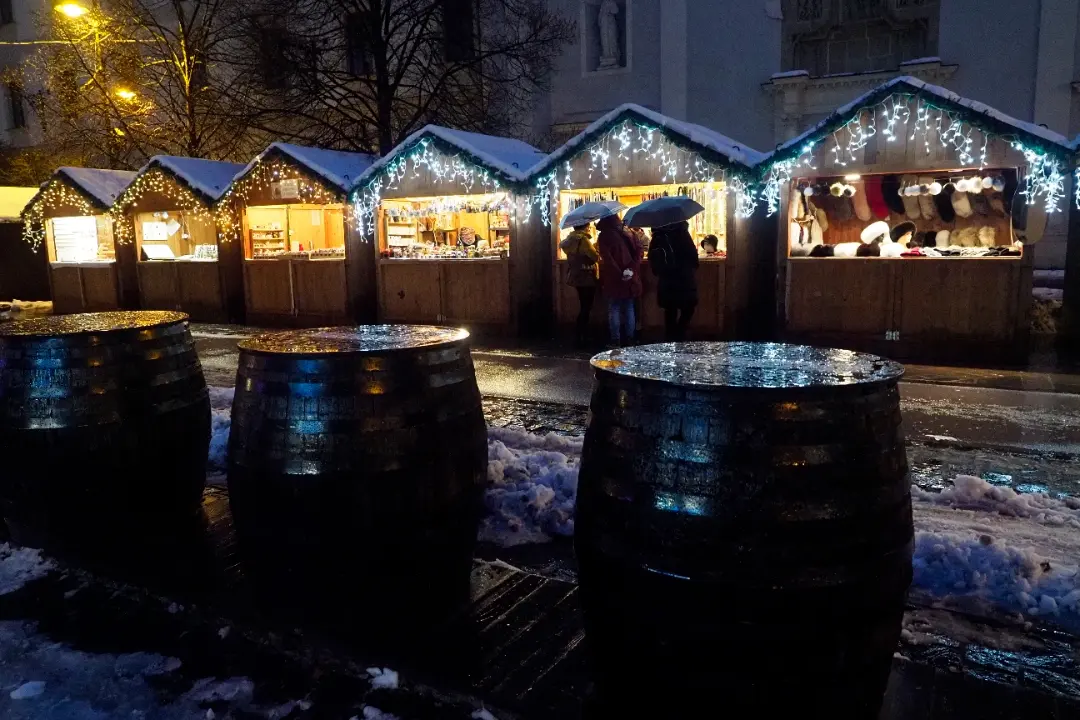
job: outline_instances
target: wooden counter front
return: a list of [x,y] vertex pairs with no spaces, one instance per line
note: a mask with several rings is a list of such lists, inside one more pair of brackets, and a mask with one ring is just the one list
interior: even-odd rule
[[379,259],[379,302],[380,320],[386,322],[457,324],[505,329],[511,325],[511,309],[508,259],[502,258],[456,259]]
[[350,320],[346,287],[345,263],[343,259],[312,260],[306,259],[282,258],[246,260],[244,264],[244,283],[248,323],[255,324],[301,326],[348,324]]
[[1032,269],[1030,258],[990,258],[789,258],[787,264],[785,307],[786,315],[785,338],[927,359],[959,359],[983,346],[990,351],[1026,348],[1031,297]]
[[[698,303],[690,327],[692,335],[696,338],[719,337],[723,334],[725,326],[725,302],[727,263],[725,258],[701,258],[696,276],[698,288]],[[664,325],[664,313],[657,303],[657,280],[645,261],[642,268],[644,291],[641,300],[642,326],[652,339],[662,336]],[[567,260],[558,259],[554,271],[557,322],[561,325],[573,325],[576,321],[578,310],[577,290],[567,283]],[[597,296],[590,318],[591,324],[599,328],[607,328],[607,304],[603,297],[602,289],[598,285]]]
[[165,310],[178,310],[189,314],[192,320],[202,322],[226,322],[227,314],[221,283],[219,266],[217,262],[176,260],[172,261],[139,261],[138,266],[138,277],[142,309]]
[[116,310],[120,308],[118,275],[115,263],[103,262],[99,263],[50,263],[50,278],[55,314],[61,314]]

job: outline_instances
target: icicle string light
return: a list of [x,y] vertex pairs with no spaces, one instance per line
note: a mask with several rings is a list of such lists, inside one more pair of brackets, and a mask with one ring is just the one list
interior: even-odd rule
[[53,207],[64,206],[74,207],[80,215],[89,216],[105,214],[102,210],[93,206],[79,191],[72,188],[60,180],[51,179],[46,186],[23,211],[23,238],[35,252],[41,248],[46,238],[46,210]]
[[233,183],[217,203],[215,212],[219,239],[226,243],[239,240],[240,232],[235,206],[237,200],[246,205],[250,194],[255,191],[264,192],[270,190],[273,184],[286,180],[296,180],[298,189],[297,202],[316,205],[336,204],[341,202],[341,193],[335,189],[331,189],[319,181],[312,179],[290,162],[277,155],[270,155],[257,163],[242,179]]
[[[685,148],[670,140],[661,128],[629,118],[610,127],[577,154],[589,157],[587,180],[609,180],[612,157],[629,162],[634,156],[646,158],[653,164],[660,175],[659,184],[673,184],[724,182],[735,199],[737,217],[744,218],[751,216],[758,203],[751,176],[728,170],[703,158],[698,152]],[[530,206],[525,213],[525,220],[530,219],[534,205],[544,226],[551,226],[551,203],[558,200],[560,192],[574,188],[574,171],[570,162],[566,160],[561,168],[555,168],[534,180]]]
[[[445,151],[430,137],[422,137],[411,146],[393,158],[364,187],[354,190],[352,200],[358,230],[362,237],[370,239],[374,237],[377,213],[384,191],[396,190],[407,177],[422,178],[424,170],[436,184],[455,184],[467,194],[488,194],[501,192],[504,183],[493,171],[474,162],[463,153]],[[515,203],[508,200],[502,205],[510,211],[512,218],[516,217]]]
[[[847,121],[838,121],[834,130],[823,132],[820,140],[832,140],[827,164],[840,170],[859,161],[861,153],[875,134],[878,122],[883,124],[881,135],[888,142],[894,142],[899,137],[920,145],[924,155],[931,155],[936,148],[950,152],[961,166],[978,166],[981,170],[988,162],[989,144],[992,139],[1000,138],[1022,153],[1028,165],[1023,192],[1029,204],[1043,201],[1048,212],[1057,212],[1064,193],[1065,164],[1058,153],[1020,141],[999,122],[999,127],[993,127],[994,117],[980,123],[975,113],[938,105],[924,97],[906,93],[893,93],[860,109]],[[785,153],[764,166],[760,194],[770,216],[778,212],[782,189],[803,165],[814,169],[812,155],[817,140]],[[981,142],[977,150],[975,133],[981,134]],[[1080,193],[1076,199],[1080,208]]]
[[127,212],[138,209],[138,202],[146,193],[155,193],[163,196],[174,202],[176,210],[182,210],[200,220],[212,222],[218,217],[196,193],[186,185],[158,167],[154,167],[137,177],[119,197],[110,210],[114,225],[114,237],[117,244],[126,245],[134,240],[134,224],[128,221]]
[[1074,170],[1074,200],[1076,208],[1080,211],[1080,166]]

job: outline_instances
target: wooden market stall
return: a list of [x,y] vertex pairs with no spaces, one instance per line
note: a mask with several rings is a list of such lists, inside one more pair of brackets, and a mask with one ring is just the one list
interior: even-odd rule
[[21,215],[28,203],[39,190],[35,187],[0,186],[0,300],[47,301],[50,297],[48,266],[42,260],[43,250],[39,247],[36,251],[23,240],[23,221]]
[[316,326],[372,321],[374,284],[370,276],[374,261],[372,249],[353,231],[345,196],[358,177],[373,163],[370,155],[279,143],[273,143],[238,174],[218,204],[218,219],[225,242],[237,242],[242,251],[246,321],[251,324],[291,326]]
[[1071,154],[1066,138],[914,78],[902,77],[890,81],[839,109],[810,131],[782,145],[760,165],[770,211],[780,216],[777,319],[783,339],[871,350],[884,354],[930,360],[1007,358],[1026,354],[1032,283],[1033,246],[1045,227],[1047,216],[1064,216],[1064,181],[1069,171]]
[[539,267],[536,238],[539,224],[527,214],[526,172],[545,156],[539,150],[521,141],[427,125],[371,167],[359,181],[352,197],[363,234],[374,238],[378,249],[378,300],[380,321],[452,324],[496,334],[527,333],[542,324],[543,309],[547,307],[547,274]]
[[135,177],[135,172],[90,168],[60,167],[41,188],[23,211],[23,237],[34,248],[45,247],[55,314],[138,308],[138,293],[133,247],[115,241],[112,216],[109,211],[118,196]]
[[132,182],[117,199],[112,208],[116,237],[126,243],[133,243],[136,255],[140,305],[143,309],[178,310],[188,313],[193,320],[211,322],[244,322],[242,260],[239,243],[220,242],[214,207],[242,166],[233,163],[185,157],[155,156],[139,171]]
[[[763,266],[772,269],[772,243],[750,243],[750,225],[754,204],[750,189],[754,165],[763,155],[708,128],[670,118],[638,105],[625,104],[600,118],[556,151],[531,173],[536,201],[548,227],[548,262],[553,263],[554,315],[559,326],[573,325],[579,308],[575,290],[567,284],[566,256],[558,246],[571,230],[558,228],[561,217],[586,201],[616,200],[629,207],[659,196],[686,195],[700,202],[706,210],[690,221],[690,231],[699,248],[700,264],[697,274],[699,301],[689,329],[695,337],[753,337],[751,313],[757,293],[771,291],[771,282],[755,282],[755,275]],[[643,329],[649,337],[657,337],[663,328],[663,310],[657,305],[655,276],[647,269],[643,275],[645,291],[640,303]],[[593,324],[606,324],[606,303],[598,302],[593,305]],[[706,255],[701,243],[707,236],[716,236],[717,252]]]

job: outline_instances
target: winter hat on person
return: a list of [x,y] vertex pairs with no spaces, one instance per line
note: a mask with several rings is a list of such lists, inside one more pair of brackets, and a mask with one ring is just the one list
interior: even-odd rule
[[888,237],[890,231],[888,223],[881,221],[877,221],[872,223],[862,230],[860,234],[860,239],[862,243],[869,244],[883,239]]
[[951,197],[951,202],[954,210],[957,216],[963,218],[971,217],[973,211],[967,192],[955,191]]
[[878,219],[887,219],[889,216],[889,207],[886,203],[883,194],[882,176],[869,176],[862,181],[865,192],[866,199],[869,205],[872,216]]
[[[933,196],[926,192],[921,192],[917,199],[919,204],[921,216],[925,220],[933,220],[937,215]],[[927,187],[934,182],[934,178],[930,176],[921,176],[919,179],[920,188]]]
[[946,248],[950,246],[951,234],[949,230],[941,230],[936,233],[933,245],[938,248]]
[[867,222],[871,220],[872,214],[866,192],[865,184],[861,181],[857,181],[852,184],[855,188],[855,193],[852,200],[855,215],[861,222]]
[[953,233],[953,240],[954,244],[964,247],[975,247],[978,243],[978,232],[975,228],[967,227]]
[[[917,195],[909,194],[906,193],[902,195],[902,203],[904,206],[904,212],[909,219],[914,220],[921,218],[921,212],[919,202]],[[904,175],[901,180],[903,190],[918,185],[918,177],[914,175]]]
[[904,245],[911,239],[916,230],[916,226],[914,222],[907,221],[898,224],[889,231],[889,236],[892,242]]
[[952,185],[945,185],[939,194],[931,196],[938,214],[944,222],[951,223],[955,220],[956,214],[951,201],[951,196],[955,191]]
[[903,199],[899,193],[901,189],[901,182],[899,177],[895,175],[887,175],[882,178],[881,184],[881,188],[884,201],[891,212],[897,214],[905,214],[905,209]]
[[993,226],[984,226],[978,229],[978,237],[979,245],[983,247],[992,247],[996,246],[996,228]]

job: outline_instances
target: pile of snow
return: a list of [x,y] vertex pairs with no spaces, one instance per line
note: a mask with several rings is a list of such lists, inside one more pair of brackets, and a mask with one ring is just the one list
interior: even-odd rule
[[1070,497],[1056,498],[1040,493],[1018,493],[1011,488],[994,485],[981,478],[962,474],[954,478],[952,486],[940,492],[927,491],[913,485],[911,489],[913,502],[922,502],[962,509],[974,510],[1033,520],[1042,524],[1070,527],[1080,531],[1080,498]]
[[399,676],[397,672],[389,668],[372,667],[365,669],[371,681],[372,687],[379,689],[398,689],[399,685]]
[[208,459],[208,474],[212,483],[227,470],[227,449],[231,420],[231,409],[234,393],[234,387],[226,387],[210,386],[209,391],[211,407],[211,438]]
[[565,437],[550,433],[543,435],[502,428],[489,428],[489,457],[488,476],[490,485],[485,494],[485,505],[489,513],[484,521],[478,538],[506,547],[524,543],[549,541],[553,535],[571,536],[574,530],[574,513],[582,439]]
[[43,557],[39,549],[24,548],[3,543],[0,547],[0,595],[8,594],[16,591],[28,583],[45,576],[55,567],[53,562]]

